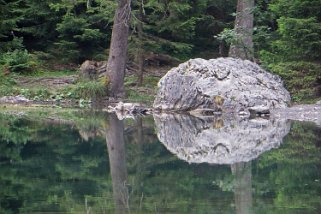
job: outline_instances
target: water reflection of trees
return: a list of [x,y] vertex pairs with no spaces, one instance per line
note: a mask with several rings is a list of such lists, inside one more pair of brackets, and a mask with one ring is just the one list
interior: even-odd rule
[[108,151],[110,170],[113,192],[113,196],[115,203],[115,207],[116,213],[127,213],[126,210],[129,210],[129,197],[128,188],[126,158],[125,153],[124,130],[124,126],[123,121],[118,120],[116,115],[112,114],[108,118],[106,133],[106,140]]
[[248,214],[252,213],[252,169],[251,162],[246,162],[248,163],[236,163],[232,165],[231,166],[231,170],[235,180],[234,185],[234,193],[236,212],[238,214]]
[[[25,213],[54,211],[59,212],[78,213],[88,211],[95,213],[127,212],[136,213],[191,213],[244,213],[268,210],[272,213],[280,213],[279,207],[285,207],[307,209],[311,211],[320,208],[321,175],[319,171],[321,157],[319,145],[320,137],[320,129],[310,124],[294,123],[291,131],[280,148],[264,154],[258,159],[246,164],[236,164],[232,166],[202,165],[187,164],[169,153],[157,140],[150,118],[146,120],[112,121],[110,116],[103,114],[90,119],[90,128],[84,124],[62,125],[30,121],[23,118],[0,118],[0,127],[12,127],[0,134],[1,159],[0,178],[1,189],[0,194],[1,213]],[[79,134],[79,127],[89,132],[93,130],[99,134],[95,137],[89,137],[87,141],[82,140]],[[113,142],[109,140],[112,133],[120,137],[123,129],[124,138],[116,137],[118,143],[111,149]],[[27,137],[16,137],[23,133],[31,134]],[[123,185],[124,189],[115,187],[117,183]],[[100,135],[102,130],[106,130],[105,136]],[[78,115],[78,120],[85,123]],[[119,128],[112,131],[112,126]],[[20,141],[16,139],[28,139]]]

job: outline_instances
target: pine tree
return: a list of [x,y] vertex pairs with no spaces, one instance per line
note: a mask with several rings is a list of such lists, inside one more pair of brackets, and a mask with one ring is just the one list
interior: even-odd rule
[[112,12],[114,8],[114,2],[110,0],[103,1],[103,0],[89,2],[86,0],[72,1],[66,0],[62,0],[58,3],[49,5],[54,10],[62,14],[61,17],[61,21],[57,25],[56,29],[58,33],[58,39],[55,43],[55,48],[53,49],[56,55],[63,53],[67,60],[77,62],[81,62],[87,59],[95,59],[102,60],[103,58],[101,55],[108,46],[108,40],[111,31],[109,24],[112,20]]
[[268,6],[268,11],[274,19],[271,23],[275,26],[267,36],[270,37],[269,41],[260,52],[260,59],[264,66],[282,77],[287,88],[291,93],[293,100],[298,101],[317,97],[321,95],[321,71],[319,63],[321,59],[321,0],[295,0],[291,1],[281,0],[273,0]]
[[0,52],[5,53],[3,52],[11,51],[17,48],[22,48],[22,40],[18,38],[17,31],[18,27],[17,24],[21,18],[21,12],[19,8],[20,8],[22,0],[12,0],[14,1],[6,0],[0,0]]
[[313,59],[321,59],[321,0],[295,0],[291,2],[283,0],[275,0],[270,6],[271,10],[277,17],[278,30],[277,28],[278,39],[273,42],[272,45],[273,52],[276,52],[279,58],[285,60],[295,60],[304,58],[308,60]]
[[49,46],[50,46],[57,36],[57,33],[55,28],[57,23],[60,21],[60,14],[55,12],[56,11],[51,10],[50,5],[58,1],[58,0],[51,1],[47,0],[24,0],[23,5],[20,9],[21,13],[21,18],[18,23],[19,27],[18,31],[24,38],[24,43],[29,50],[45,50]]

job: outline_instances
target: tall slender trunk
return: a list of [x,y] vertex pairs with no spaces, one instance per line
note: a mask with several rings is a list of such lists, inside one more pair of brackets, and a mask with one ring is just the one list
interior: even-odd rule
[[143,122],[142,117],[138,117],[136,121],[136,127],[137,127],[136,131],[136,136],[135,136],[137,144],[135,146],[137,150],[135,157],[136,168],[135,181],[135,190],[138,196],[140,196],[140,198],[139,209],[141,213],[144,197],[144,189],[143,185],[144,179],[144,163],[145,165],[144,158],[144,146],[143,127]]
[[252,167],[251,162],[247,162],[249,163],[238,163],[231,165],[232,172],[235,177],[234,198],[235,198],[236,212],[238,214],[248,214],[252,213]]
[[129,208],[129,195],[127,185],[127,173],[125,153],[124,132],[124,126],[123,121],[118,120],[117,116],[115,114],[111,114],[108,119],[107,125],[106,136],[106,140],[108,151],[110,167],[111,179],[112,177],[113,194],[115,205],[116,213],[126,213]]
[[124,97],[124,81],[126,64],[128,40],[129,24],[131,9],[130,0],[118,0],[118,5],[115,13],[111,41],[108,61],[107,66],[107,74],[110,81],[109,95],[112,97]]
[[229,56],[232,57],[244,59],[253,60],[253,23],[254,19],[253,12],[254,4],[255,6],[254,0],[238,0],[237,5],[237,11],[235,23],[235,32],[236,32],[238,36],[236,44],[232,44],[229,51]]
[[137,144],[144,144],[143,131],[143,122],[142,117],[138,117],[136,120],[136,130],[137,130],[136,134],[135,138],[136,137]]
[[139,0],[139,12],[137,17],[138,19],[137,29],[138,35],[138,41],[139,39],[138,48],[139,49],[138,52],[137,58],[138,64],[138,85],[142,85],[143,81],[144,60],[143,39],[143,1],[145,0]]

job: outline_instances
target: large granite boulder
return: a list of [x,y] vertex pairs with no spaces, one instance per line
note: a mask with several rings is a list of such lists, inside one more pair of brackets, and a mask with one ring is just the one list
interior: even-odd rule
[[272,119],[268,120],[260,118],[249,120],[238,117],[234,118],[223,118],[209,117],[199,118],[182,114],[154,114],[154,118],[156,126],[157,134],[159,139],[169,151],[176,155],[181,159],[190,163],[230,164],[250,161],[256,158],[263,153],[272,149],[279,147],[283,139],[290,130],[290,123],[285,119],[276,120]]
[[266,112],[270,109],[286,107],[288,102],[290,102],[290,96],[287,90],[283,86],[281,79],[277,76],[267,72],[254,63],[249,61],[231,58],[220,58],[211,60],[197,59],[192,59],[170,70],[158,83],[158,93],[154,102],[153,107],[163,111],[191,111],[197,109],[214,109],[215,111],[236,112],[240,112],[261,111]]

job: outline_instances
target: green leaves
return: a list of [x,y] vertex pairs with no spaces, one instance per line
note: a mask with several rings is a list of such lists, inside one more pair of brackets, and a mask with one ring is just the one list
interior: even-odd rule
[[295,0],[290,2],[285,0],[276,0],[269,4],[269,8],[273,14],[277,16],[276,21],[278,25],[278,28],[276,32],[278,37],[275,37],[270,46],[271,50],[270,51],[277,54],[281,60],[278,61],[303,59],[310,60],[315,60],[321,58],[321,23],[318,18],[321,14],[321,0]]
[[291,1],[283,0],[275,0],[268,4],[260,3],[261,10],[265,8],[266,19],[257,18],[260,30],[256,33],[256,45],[259,49],[260,61],[273,72],[280,75],[284,79],[286,87],[290,91],[294,101],[307,102],[307,99],[313,99],[321,93],[317,91],[320,86],[320,66],[316,62],[321,59],[321,22],[320,18],[321,12],[321,0],[295,0]]
[[303,55],[308,58],[317,58],[321,56],[320,52],[321,50],[321,23],[316,21],[318,20],[314,17],[306,18],[291,18],[281,17],[278,20],[279,27],[278,31],[281,36],[281,42],[279,43],[284,50],[285,54],[289,55],[295,58],[302,58],[302,54]]
[[300,18],[312,16],[319,16],[321,13],[321,0],[294,0],[290,1],[286,0],[274,0],[269,6],[272,12],[273,12],[279,16]]
[[28,52],[27,50],[19,50],[17,49],[13,51],[3,54],[0,64],[1,64],[10,71],[13,72],[23,72],[30,71],[33,65],[33,61],[31,60],[31,56]]
[[6,42],[10,40],[8,38],[12,36],[14,30],[16,30],[18,21],[21,20],[21,13],[19,9],[19,6],[21,1],[17,0],[8,2],[3,0],[1,1],[0,2],[0,47],[0,52],[2,51],[6,52],[8,50],[3,47],[2,40]]
[[[54,42],[56,48],[52,50],[54,54],[59,57],[63,54],[65,61],[72,61],[77,63],[81,62],[85,59],[93,59],[108,47],[108,41],[111,33],[109,24],[112,22],[114,12],[115,2],[109,0],[105,1],[96,1],[89,7],[87,7],[87,1],[60,1],[55,4],[50,4],[51,8],[61,13],[62,11],[61,21],[57,23],[56,28],[58,35],[58,41]],[[59,49],[58,53],[55,49]]]

